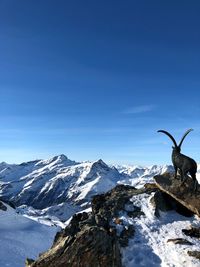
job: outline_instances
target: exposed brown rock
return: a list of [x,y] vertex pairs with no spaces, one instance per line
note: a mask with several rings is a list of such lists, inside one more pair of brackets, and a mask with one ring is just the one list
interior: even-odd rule
[[191,242],[183,238],[176,238],[174,239],[168,239],[167,242],[173,242],[174,244],[189,245],[193,245]]
[[143,186],[147,189],[151,189],[156,191],[157,189],[158,191],[158,188],[156,184],[154,183],[147,183]]
[[188,255],[196,258],[200,260],[200,251],[188,251],[188,253],[187,251]]
[[122,224],[122,220],[118,218],[115,218],[114,221],[115,224]]
[[25,263],[27,267],[28,266],[31,266],[32,263],[34,263],[34,260],[29,258],[27,258]]
[[91,214],[83,213],[79,213],[81,214],[74,215],[70,224],[64,230],[57,234],[53,245],[51,249],[45,253],[40,256],[38,260],[26,266],[37,267],[41,266],[42,267],[84,267],[86,266],[91,267],[95,267],[97,266],[102,267],[106,266],[117,267],[121,267],[121,260],[120,256],[119,243],[116,239],[115,235],[107,232],[104,228],[92,225]]
[[112,236],[108,235],[104,229],[94,226],[92,227],[86,227],[79,232],[74,238],[66,237],[49,251],[41,256],[39,260],[30,266],[55,267],[53,266],[62,267],[84,267],[86,266],[91,267],[102,266],[120,267],[121,265],[119,246],[114,240]]
[[190,229],[182,229],[182,232],[186,235],[191,237],[200,238],[200,228],[198,227],[199,228],[195,227],[192,227],[192,225]]
[[[120,251],[120,246],[127,246],[129,238],[133,237],[134,233],[134,226],[130,225],[129,226],[123,225],[123,221],[119,220],[118,213],[123,210],[131,216],[140,216],[142,213],[140,209],[132,204],[134,210],[126,210],[127,204],[130,205],[129,199],[134,195],[145,193],[151,193],[153,189],[135,189],[134,187],[122,185],[119,185],[105,194],[98,195],[94,197],[91,204],[92,208],[92,213],[80,213],[74,215],[69,225],[65,229],[58,233],[56,235],[52,248],[40,256],[34,263],[30,263],[25,266],[34,267],[103,267],[107,266],[112,267],[122,267]],[[123,228],[120,234],[116,231],[115,225],[120,224]]]
[[162,175],[158,175],[154,177],[157,187],[162,191],[166,193],[176,200],[188,209],[199,216],[200,216],[200,194],[199,190],[200,186],[198,184],[197,190],[195,193],[193,190],[194,186],[193,181],[191,177],[188,177],[188,178],[185,183],[182,183],[182,182],[179,175],[176,180],[174,177],[174,174],[172,174],[166,173]]

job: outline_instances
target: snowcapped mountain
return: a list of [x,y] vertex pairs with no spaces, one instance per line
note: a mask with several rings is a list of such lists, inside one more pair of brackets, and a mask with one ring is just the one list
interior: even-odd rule
[[121,166],[116,166],[121,174],[127,175],[125,179],[120,181],[120,183],[131,185],[135,187],[142,187],[145,183],[149,182],[153,182],[153,178],[155,175],[159,175],[164,173],[167,172],[174,172],[174,170],[173,166],[169,165],[165,165],[161,166],[157,165],[153,165],[149,167],[135,166],[128,166],[125,165]]
[[117,182],[125,178],[125,174],[120,174],[116,168],[110,167],[101,160],[94,162],[86,162],[80,163],[69,160],[65,155],[60,155],[48,160],[38,160],[20,164],[18,165],[10,165],[4,163],[0,165],[0,197],[6,201],[10,201],[17,206],[26,205],[35,209],[37,213],[42,210],[44,215],[48,214],[57,216],[63,220],[67,219],[74,213],[86,206],[93,195],[105,192],[115,186]]
[[59,155],[47,160],[38,160],[27,162],[20,164],[14,164],[0,163],[0,198],[6,201],[10,201],[18,207],[18,211],[29,216],[42,216],[42,218],[51,219],[54,217],[64,221],[71,217],[74,213],[89,207],[91,198],[94,195],[106,192],[111,189],[117,184],[126,184],[141,188],[147,182],[153,182],[153,176],[167,172],[173,172],[173,167],[168,165],[162,166],[154,165],[150,167],[132,166],[109,166],[101,160],[93,162],[76,162],[69,159],[64,155]]
[[[6,201],[10,201],[17,207],[15,211],[6,204],[7,212],[0,209],[1,241],[2,247],[0,247],[0,266],[6,266],[10,254],[12,257],[9,261],[10,266],[23,266],[22,262],[26,257],[35,258],[38,252],[45,250],[50,247],[53,238],[58,228],[48,226],[56,225],[64,228],[68,223],[68,219],[76,213],[87,209],[90,205],[91,199],[94,195],[107,192],[118,184],[125,184],[132,185],[138,188],[142,187],[146,182],[153,182],[153,176],[167,172],[173,172],[173,167],[166,165],[162,166],[154,165],[149,167],[135,166],[110,166],[101,160],[93,162],[76,162],[69,159],[64,155],[59,155],[47,160],[38,160],[26,162],[19,164],[8,164],[4,162],[0,163],[0,199]],[[198,165],[198,170],[197,177],[200,176],[200,165]],[[43,240],[40,247],[38,240]],[[146,230],[146,224],[142,225]],[[34,241],[38,245],[34,247]],[[152,220],[152,225],[154,224],[154,220]],[[124,255],[129,252],[125,251]],[[19,262],[19,265],[14,263]],[[130,266],[127,262],[127,266]]]

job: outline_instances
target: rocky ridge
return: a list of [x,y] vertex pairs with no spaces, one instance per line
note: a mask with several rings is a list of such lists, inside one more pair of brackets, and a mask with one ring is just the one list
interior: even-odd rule
[[[155,176],[156,184],[146,184],[144,188],[139,189],[126,185],[118,185],[107,193],[94,196],[91,203],[91,212],[87,213],[86,212],[75,214],[72,218],[68,226],[56,235],[53,245],[50,250],[44,253],[35,261],[28,259],[26,267],[55,267],[78,267],[91,267],[102,266],[119,267],[124,266],[122,263],[122,248],[128,246],[130,237],[134,241],[135,228],[133,224],[128,225],[124,224],[121,214],[126,214],[127,218],[136,218],[141,216],[146,217],[137,202],[133,200],[135,196],[143,195],[151,197],[150,201],[154,207],[155,215],[159,218],[161,211],[175,210],[185,216],[193,216],[196,210],[187,208],[186,205],[172,196],[159,184],[159,186],[157,184],[158,177]],[[174,238],[168,238],[166,242],[181,246],[193,246],[193,242],[182,237],[177,236]],[[193,251],[189,250],[188,255],[198,258],[199,252],[196,250]],[[168,179],[172,179],[173,175],[169,174],[165,174],[161,177],[168,178],[164,181],[167,183]],[[183,229],[183,234],[188,233],[187,229]],[[175,189],[179,192],[179,187]],[[198,229],[195,232],[199,234]],[[192,229],[190,232],[195,233]],[[159,176],[159,183],[161,180]],[[187,188],[188,184],[184,186]]]
[[[123,211],[129,214],[130,217],[134,217],[142,215],[140,208],[135,206],[134,209],[130,210],[126,208],[129,203],[129,199],[134,195],[152,192],[152,189],[135,189],[134,187],[122,185],[119,185],[107,193],[95,196],[92,201],[92,212],[88,213],[83,212],[74,215],[67,227],[56,235],[52,248],[48,251],[40,256],[39,259],[32,263],[27,263],[27,266],[36,267],[42,266],[43,267],[51,267],[55,266],[60,267],[73,267],[77,266],[82,267],[86,266],[91,267],[101,266],[120,267],[122,266],[120,248],[128,245],[128,239],[134,235],[134,227],[130,226],[129,227],[123,226],[121,221],[118,218],[119,212]],[[119,224],[122,228],[120,232],[116,229]]]
[[127,184],[133,186],[137,185],[141,188],[147,181],[152,180],[154,175],[163,173],[163,171],[171,171],[171,166],[159,166],[155,165],[148,168],[143,168],[138,166],[118,168],[108,165],[100,159],[93,162],[76,162],[67,158],[65,155],[59,155],[46,160],[38,160],[26,162],[19,164],[14,164],[0,163],[0,198],[4,201],[9,201],[15,205],[19,213],[24,214],[31,217],[50,220],[59,220],[63,222],[69,219],[75,213],[85,209],[90,206],[91,199],[94,195],[106,192],[114,187],[118,184]]

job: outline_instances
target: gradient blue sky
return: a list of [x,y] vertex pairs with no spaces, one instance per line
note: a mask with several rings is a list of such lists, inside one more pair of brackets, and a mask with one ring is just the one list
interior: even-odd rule
[[182,152],[200,161],[200,19],[200,1],[116,1],[89,1],[45,0],[41,1],[29,0],[0,0],[0,148],[0,161],[19,162],[40,158],[46,158],[62,153],[77,161],[102,159],[108,163],[157,164],[170,163],[171,141],[164,135],[155,132],[159,129],[167,129],[179,140],[186,129],[194,128],[183,144]]

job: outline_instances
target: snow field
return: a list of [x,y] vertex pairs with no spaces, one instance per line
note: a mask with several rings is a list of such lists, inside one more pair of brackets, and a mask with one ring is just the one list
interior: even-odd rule
[[46,251],[52,245],[56,232],[60,229],[57,227],[43,225],[22,216],[16,213],[14,209],[13,209],[7,205],[7,211],[0,210],[0,267],[20,267],[25,266],[25,261],[27,257],[34,259],[38,257],[39,253]]
[[[159,219],[154,216],[154,208],[150,203],[150,199],[153,195],[142,194],[142,195],[135,196],[130,199],[135,206],[139,206],[145,215],[132,219],[125,214],[120,217],[124,224],[133,224],[135,228],[135,233],[132,239],[130,239],[128,247],[122,248],[122,261],[124,267],[135,267],[133,266],[142,267],[181,267],[199,267],[200,265],[199,260],[196,259],[187,255],[187,250],[199,250],[200,246],[200,240],[186,236],[182,233],[182,229],[189,228],[191,224],[196,226],[200,226],[200,219],[195,216],[190,218],[180,215],[173,211],[162,213]],[[172,239],[174,238],[184,238],[193,243],[193,245],[183,245],[175,244],[171,242],[167,242],[168,239]]]

